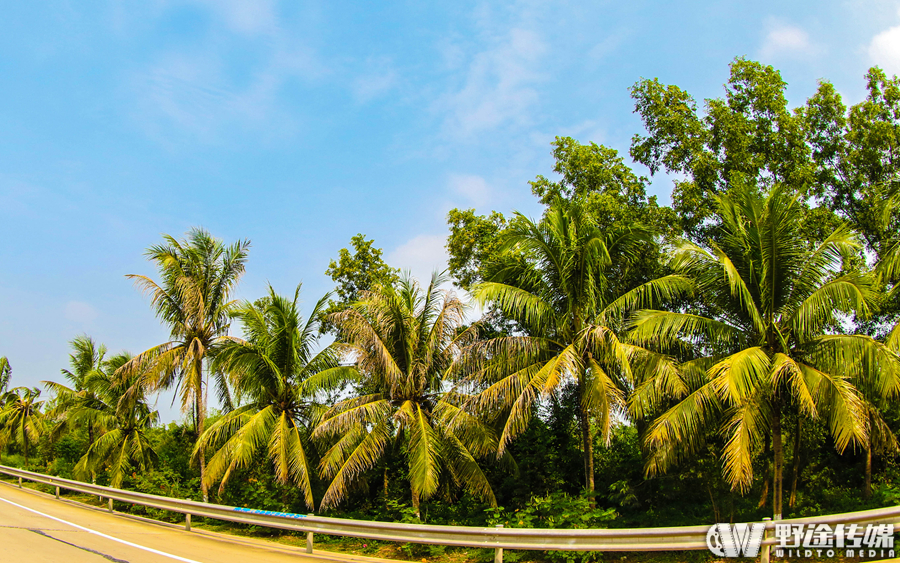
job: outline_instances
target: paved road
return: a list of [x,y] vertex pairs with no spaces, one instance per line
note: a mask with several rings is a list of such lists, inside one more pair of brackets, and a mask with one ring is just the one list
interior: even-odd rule
[[374,562],[372,558],[315,553],[310,557],[301,550],[253,539],[233,537],[195,530],[187,533],[181,526],[149,522],[122,514],[111,514],[102,509],[97,509],[1,483],[0,488],[0,561],[12,563],[110,563],[154,563],[161,562],[208,563],[228,562],[251,563],[275,563]]

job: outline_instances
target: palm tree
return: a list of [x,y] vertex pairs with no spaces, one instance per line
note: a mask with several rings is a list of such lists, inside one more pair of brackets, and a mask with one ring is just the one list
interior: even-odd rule
[[12,370],[8,358],[3,355],[0,359],[0,393],[4,392],[7,390],[9,382],[11,378],[11,374]]
[[[149,293],[158,317],[170,327],[171,339],[136,356],[124,368],[127,372],[147,374],[139,383],[152,389],[163,389],[175,386],[181,397],[182,410],[192,412],[197,436],[202,435],[205,426],[208,379],[208,362],[225,339],[230,319],[231,293],[244,271],[250,241],[242,241],[226,246],[203,229],[195,228],[189,232],[186,240],[178,241],[168,235],[164,236],[165,244],[149,247],[147,257],[156,263],[161,277],[160,284],[142,275],[128,275],[145,293]],[[212,371],[219,399],[227,405],[230,400],[226,383],[220,373]],[[198,452],[201,476],[201,488],[204,502],[208,501],[205,450]]]
[[[863,491],[864,498],[868,499],[871,495],[872,469],[873,453],[896,452],[900,449],[897,438],[887,425],[881,414],[886,406],[878,389],[871,389],[871,381],[861,381],[861,390],[867,398],[867,413],[870,425],[869,439],[866,445],[865,476]],[[900,295],[900,240],[895,236],[883,243],[878,261],[875,266],[874,272],[881,288],[885,290],[882,296],[883,301],[896,303]],[[879,190],[882,196],[881,206],[881,227],[885,233],[896,232],[894,225],[897,213],[900,208],[900,191],[895,183]],[[895,355],[900,355],[900,324],[895,318],[894,325],[885,337],[885,344]]]
[[83,388],[83,383],[89,373],[99,368],[105,360],[107,349],[105,345],[95,343],[93,339],[86,335],[81,335],[72,340],[70,343],[74,353],[70,355],[70,364],[73,370],[64,369],[60,371],[78,389]]
[[16,387],[5,393],[2,398],[2,407],[0,407],[0,430],[4,435],[3,443],[15,442],[24,455],[26,469],[29,464],[29,451],[44,433],[45,427],[44,414],[40,411],[44,401],[38,400],[40,393],[39,388]]
[[109,467],[111,487],[120,487],[125,477],[136,470],[145,471],[158,459],[146,431],[159,420],[157,412],[151,410],[141,389],[140,380],[143,374],[125,371],[116,372],[133,359],[130,354],[123,352],[105,361],[101,369],[92,370],[84,379],[84,389],[93,395],[94,401],[77,404],[70,415],[78,420],[90,420],[97,423],[97,427],[105,431],[91,444],[74,469],[76,477],[92,476],[103,467]]
[[636,343],[666,349],[692,350],[696,357],[680,366],[687,391],[677,394],[678,402],[654,421],[645,438],[651,454],[646,468],[649,476],[665,471],[682,455],[696,450],[706,433],[723,419],[720,430],[727,440],[723,456],[725,477],[733,488],[746,492],[753,480],[752,458],[770,436],[774,463],[774,519],[782,518],[783,460],[782,411],[790,406],[806,417],[824,417],[840,452],[851,444],[866,444],[867,432],[866,402],[851,381],[855,378],[866,378],[883,397],[900,391],[896,360],[883,345],[866,336],[840,334],[835,330],[842,314],[865,316],[870,310],[872,292],[868,276],[841,272],[842,261],[860,250],[856,237],[845,226],[837,229],[812,249],[801,229],[802,205],[777,186],[766,196],[750,188],[737,188],[716,200],[720,236],[705,247],[683,242],[675,255],[674,266],[692,280],[709,314],[646,310],[636,315],[632,337]]
[[[479,397],[478,408],[483,413],[501,412],[507,415],[499,441],[499,452],[528,427],[535,404],[542,398],[561,393],[570,382],[576,386],[579,403],[578,419],[582,443],[585,483],[588,494],[594,492],[593,423],[599,426],[604,442],[609,443],[610,427],[616,411],[626,409],[627,394],[633,392],[628,405],[634,415],[639,417],[650,408],[640,374],[650,369],[670,374],[674,368],[664,356],[649,353],[620,340],[628,312],[659,299],[671,299],[689,288],[687,280],[677,275],[666,276],[626,291],[614,282],[639,254],[652,246],[652,234],[636,225],[602,232],[580,201],[557,199],[539,223],[518,214],[502,243],[507,258],[490,279],[472,289],[479,302],[492,306],[517,323],[523,334],[495,338],[481,346],[493,361],[475,371],[479,380],[487,386]],[[634,362],[640,362],[646,369],[632,371]]]
[[225,414],[205,431],[195,446],[195,455],[205,449],[217,449],[207,465],[207,487],[219,480],[221,493],[233,471],[248,467],[261,446],[265,446],[275,469],[276,481],[282,484],[292,483],[299,487],[309,508],[314,508],[308,454],[308,438],[313,422],[323,409],[315,400],[320,393],[352,377],[355,369],[340,366],[338,347],[333,345],[315,353],[321,310],[326,306],[327,296],[317,303],[306,322],[302,319],[298,307],[300,288],[298,284],[292,300],[279,295],[270,287],[268,296],[253,303],[245,302],[234,310],[234,316],[243,324],[246,340],[231,338],[223,344],[214,362],[214,368],[228,375],[238,398],[246,403]]
[[314,432],[315,439],[337,439],[322,457],[319,472],[331,482],[321,501],[321,508],[333,507],[345,498],[350,488],[381,461],[402,451],[408,466],[412,506],[419,517],[421,501],[433,495],[441,483],[453,482],[495,505],[495,498],[485,475],[476,460],[496,452],[496,438],[492,431],[460,408],[466,398],[452,390],[454,366],[463,349],[477,337],[476,327],[463,328],[465,310],[462,302],[451,292],[437,289],[446,280],[436,273],[425,291],[407,274],[395,287],[389,286],[361,293],[360,299],[347,309],[329,316],[329,321],[336,326],[347,353],[356,362],[362,381],[355,396],[340,401],[325,413]]
[[60,371],[70,383],[71,387],[53,381],[43,381],[44,386],[55,393],[53,408],[48,411],[48,417],[60,420],[51,433],[54,438],[72,427],[86,427],[88,432],[88,447],[93,444],[96,433],[104,430],[97,427],[98,421],[95,416],[101,400],[86,383],[90,378],[105,367],[107,348],[102,344],[98,344],[91,338],[82,334],[69,342],[74,351],[70,356],[71,370],[65,369]]

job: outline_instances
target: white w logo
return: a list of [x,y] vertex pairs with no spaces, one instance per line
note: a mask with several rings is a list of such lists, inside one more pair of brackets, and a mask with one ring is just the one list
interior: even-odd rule
[[706,538],[707,546],[713,554],[719,557],[757,557],[764,534],[765,525],[761,523],[745,524],[747,523],[731,524],[719,523],[709,528]]

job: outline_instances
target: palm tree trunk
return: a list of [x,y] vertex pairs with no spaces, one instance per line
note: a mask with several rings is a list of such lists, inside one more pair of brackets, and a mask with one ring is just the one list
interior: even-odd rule
[[[209,502],[208,486],[206,480],[206,465],[205,452],[202,447],[199,453],[201,488],[203,502]],[[201,416],[199,421],[198,438],[203,433],[204,429],[205,417]]]
[[863,493],[863,498],[867,500],[871,497],[872,465],[872,455],[871,438],[866,451],[865,481]]
[[[867,500],[871,497],[872,465],[873,435],[872,431],[870,429],[867,440],[866,447],[866,456],[865,479],[863,491],[863,498]],[[869,428],[873,428],[873,418],[870,411],[868,415],[869,421]]]
[[796,502],[796,496],[800,470],[801,440],[802,420],[798,412],[795,430],[794,439],[794,447],[792,463],[793,464],[791,489],[789,499],[789,508],[794,509]]
[[389,509],[388,508],[389,481],[388,468],[388,464],[386,456],[384,462],[383,486],[384,504],[385,510]]
[[420,507],[420,500],[419,493],[411,485],[412,505],[415,512],[415,515],[417,519],[421,520]]
[[783,451],[780,401],[777,395],[773,401],[773,422],[772,426],[773,438],[774,462],[774,469],[773,482],[774,486],[773,505],[773,520],[777,521],[782,519],[783,465]]
[[713,511],[714,522],[721,522],[719,510],[717,505],[715,499],[710,481],[707,478],[707,488],[709,495]]
[[757,508],[762,508],[767,505],[771,478],[771,464],[770,460],[771,446],[771,436],[767,435],[765,438],[765,443],[763,457],[763,462],[764,466],[763,473],[763,481],[761,493]]
[[590,496],[591,507],[595,505],[593,494],[594,490],[594,464],[592,442],[592,436],[589,415],[583,404],[580,409],[580,428],[582,436],[582,442],[584,453],[585,487],[587,492]]
[[[198,379],[201,388],[197,390],[196,397],[196,410],[197,420],[196,424],[197,440],[202,435],[205,429],[206,408],[204,389],[204,383],[202,373],[202,363],[197,361],[195,369],[201,370]],[[205,449],[201,448],[199,452],[200,474],[201,491],[203,502],[209,502],[208,485],[206,481],[206,468]]]

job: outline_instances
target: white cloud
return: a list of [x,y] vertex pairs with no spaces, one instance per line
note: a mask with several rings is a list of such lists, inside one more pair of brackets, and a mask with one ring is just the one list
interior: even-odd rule
[[444,125],[451,134],[465,138],[486,130],[493,129],[505,123],[523,124],[528,121],[529,109],[539,100],[535,85],[543,78],[537,68],[546,50],[546,46],[538,34],[528,29],[513,28],[490,47],[473,56],[468,66],[461,88],[447,94],[437,101],[436,109],[447,114]]
[[446,269],[449,256],[444,246],[446,242],[445,237],[441,235],[418,235],[387,254],[387,263],[404,271],[409,270],[413,276],[423,284],[427,284],[434,271],[442,271]]
[[467,200],[467,205],[472,205],[476,207],[481,207],[487,205],[491,200],[491,189],[485,179],[476,175],[454,175],[450,176],[448,183],[451,190],[454,194],[461,196]]
[[[222,134],[227,129],[249,129],[265,133],[266,137],[282,138],[295,130],[295,121],[282,96],[283,87],[295,80],[316,81],[329,72],[316,53],[303,43],[302,37],[280,26],[273,0],[193,0],[206,8],[213,19],[221,23],[227,33],[217,32],[215,41],[205,42],[202,49],[170,51],[162,53],[148,66],[134,75],[131,85],[136,103],[134,117],[148,133],[169,145],[183,133],[193,140],[212,142],[228,137]],[[234,65],[233,51],[236,46],[254,53],[252,66]]]
[[97,318],[98,313],[94,307],[87,303],[79,301],[69,301],[64,308],[64,315],[67,320],[77,323],[86,324]]
[[141,93],[139,101],[141,108],[154,123],[161,120],[163,126],[172,125],[189,130],[202,137],[211,134],[218,120],[219,113],[233,103],[234,95],[226,89],[221,87],[222,79],[216,61],[207,57],[192,57],[173,55],[160,62],[138,79],[137,87]]
[[891,74],[896,74],[900,73],[900,26],[894,26],[876,35],[869,44],[868,53],[873,63],[881,67],[887,72]]
[[765,24],[768,30],[759,53],[764,58],[780,56],[788,56],[793,57],[810,55],[818,52],[819,48],[812,43],[807,32],[800,27],[789,25],[772,20]]
[[450,70],[456,70],[462,67],[466,61],[465,53],[460,44],[453,41],[448,38],[440,38],[437,43],[437,50],[441,57],[443,68]]
[[280,95],[283,84],[295,77],[316,78],[325,72],[313,54],[302,48],[275,47],[267,61],[243,76],[230,75],[225,68],[224,56],[214,52],[194,54],[171,53],[159,59],[153,67],[135,77],[133,85],[136,94],[137,106],[136,118],[148,132],[161,139],[169,140],[173,132],[182,132],[203,141],[213,141],[219,137],[222,130],[230,128],[256,129],[274,136],[292,127],[293,120],[281,105]]
[[394,69],[390,60],[382,58],[383,59],[369,59],[366,63],[367,71],[357,78],[352,85],[352,89],[355,99],[361,103],[365,103],[375,98],[380,96],[393,88],[397,80],[397,74]]
[[238,33],[249,35],[261,33],[270,33],[275,30],[277,22],[274,2],[270,0],[197,0],[197,2],[205,6],[223,21],[229,29]]
[[622,46],[628,35],[628,32],[619,31],[606,37],[588,51],[588,57],[595,60],[601,60],[612,54]]

